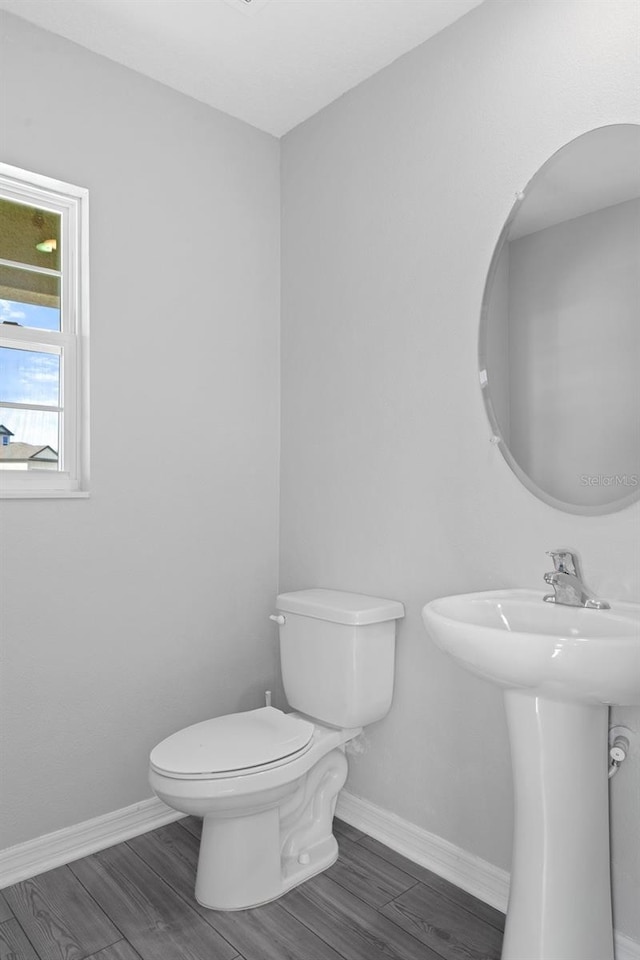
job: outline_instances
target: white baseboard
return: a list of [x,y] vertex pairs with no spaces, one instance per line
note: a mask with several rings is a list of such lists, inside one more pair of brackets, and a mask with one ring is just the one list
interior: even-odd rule
[[73,861],[181,818],[183,815],[170,808],[155,797],[121,809],[39,837],[0,851],[0,889]]
[[363,799],[342,791],[338,798],[336,814],[339,818],[368,834],[414,862],[428,869],[501,911],[506,912],[509,887],[509,873],[410,822]]
[[[509,873],[406,820],[357,796],[342,791],[338,798],[336,813],[339,818],[368,834],[387,846],[501,911],[506,912],[509,887]],[[640,960],[640,944],[616,931],[615,936],[615,960]]]

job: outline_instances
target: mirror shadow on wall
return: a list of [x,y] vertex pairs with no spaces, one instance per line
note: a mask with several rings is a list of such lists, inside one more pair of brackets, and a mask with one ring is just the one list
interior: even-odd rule
[[521,481],[539,498],[560,509],[573,513],[602,514],[620,510],[640,496],[640,125],[622,124],[595,129],[570,142],[547,161],[519,195],[496,246],[485,289],[480,330],[480,380],[487,412],[504,457]]

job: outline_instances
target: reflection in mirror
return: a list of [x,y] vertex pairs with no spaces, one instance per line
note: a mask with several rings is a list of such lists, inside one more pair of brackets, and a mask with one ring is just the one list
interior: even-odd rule
[[577,513],[608,513],[626,506],[640,495],[640,126],[624,124],[599,128],[572,141],[545,163],[516,202],[495,250],[485,290],[480,333],[480,379],[488,415],[506,461],[535,495],[558,508]]

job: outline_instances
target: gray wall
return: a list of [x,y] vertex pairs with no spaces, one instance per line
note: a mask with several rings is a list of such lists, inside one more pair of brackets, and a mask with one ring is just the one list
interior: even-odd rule
[[1,14],[0,75],[2,160],[84,186],[90,189],[92,313],[92,498],[87,501],[4,501],[0,506],[1,663],[0,670],[1,848],[130,804],[150,795],[146,771],[149,749],[161,738],[190,722],[233,710],[260,705],[263,688],[277,675],[276,637],[266,620],[276,588],[279,403],[279,145],[277,140],[9,15]]
[[[420,606],[438,595],[502,586],[541,587],[549,548],[569,544],[581,551],[588,580],[604,597],[640,599],[639,505],[612,516],[587,518],[559,513],[524,490],[492,444],[477,379],[477,331],[483,288],[494,245],[517,192],[558,147],[594,126],[638,121],[637,4],[625,2],[487,2],[287,135],[282,156],[283,222],[281,549],[281,588],[334,587],[401,599],[408,611],[399,633],[395,702],[389,717],[366,731],[368,751],[352,760],[348,789],[500,866],[509,868],[512,806],[506,727],[498,689],[460,670],[434,647],[421,626]],[[633,759],[612,784],[613,856],[616,926],[640,940],[640,840],[637,829],[640,765],[637,747]],[[639,731],[639,711],[619,710],[617,716]]]

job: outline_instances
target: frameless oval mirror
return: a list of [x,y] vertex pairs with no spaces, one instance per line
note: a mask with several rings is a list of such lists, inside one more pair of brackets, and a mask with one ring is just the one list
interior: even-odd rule
[[572,513],[601,514],[617,511],[639,498],[640,487],[640,125],[622,124],[594,129],[565,145],[540,168],[514,205],[496,246],[486,282],[480,328],[480,383],[494,437],[512,470],[535,495],[553,506]]

